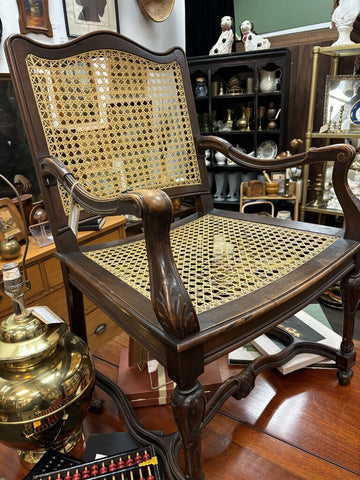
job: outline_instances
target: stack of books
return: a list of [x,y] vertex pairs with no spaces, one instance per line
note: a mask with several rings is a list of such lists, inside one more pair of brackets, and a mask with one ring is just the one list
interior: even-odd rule
[[[285,321],[279,326],[296,338],[300,340],[320,343],[334,348],[339,350],[342,339],[341,335],[334,332],[323,311],[319,304],[311,304],[296,314]],[[246,345],[235,350],[228,355],[228,364],[235,365],[247,364],[261,355],[277,354],[287,346],[270,334],[265,334],[258,337]],[[307,353],[301,353],[277,369],[283,374],[287,374],[304,367],[319,368],[332,368],[335,362],[319,355]]]

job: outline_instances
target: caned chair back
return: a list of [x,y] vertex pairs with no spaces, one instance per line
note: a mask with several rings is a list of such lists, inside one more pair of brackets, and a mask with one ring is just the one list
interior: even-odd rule
[[[186,57],[179,48],[166,55],[155,56],[149,52],[148,58],[140,57],[133,45],[114,35],[106,48],[96,45],[96,35],[88,40],[89,45],[78,52],[68,47],[63,53],[61,46],[55,49],[43,49],[36,44],[25,52],[27,70],[24,77],[24,84],[30,104],[38,112],[39,122],[34,128],[34,142],[35,156],[46,155],[56,156],[92,196],[104,199],[116,198],[120,193],[141,189],[162,189],[173,195],[186,195],[203,190],[207,182],[204,170],[200,168],[194,141],[193,128],[198,128],[190,116],[188,102],[193,99],[186,90],[180,65],[186,63]],[[60,187],[60,194],[65,213],[68,213],[69,195]],[[190,79],[186,79],[187,87],[191,91]]]

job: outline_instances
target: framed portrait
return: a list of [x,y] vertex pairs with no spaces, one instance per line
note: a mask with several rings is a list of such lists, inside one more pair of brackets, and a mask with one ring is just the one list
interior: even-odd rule
[[17,0],[17,2],[19,13],[19,24],[21,33],[26,33],[31,32],[38,33],[42,33],[52,38],[53,34],[52,27],[50,22],[48,6],[48,0]]
[[20,214],[17,209],[15,205],[10,198],[5,197],[0,199],[0,240],[7,239],[13,237],[15,237],[19,242],[25,238],[25,234],[24,225]]
[[97,30],[108,30],[116,32],[119,32],[119,20],[118,15],[117,0],[63,0],[65,19],[66,23],[67,35],[70,37],[76,37]]
[[322,131],[335,133],[346,132],[360,132],[360,75],[328,75],[326,78],[323,123]]

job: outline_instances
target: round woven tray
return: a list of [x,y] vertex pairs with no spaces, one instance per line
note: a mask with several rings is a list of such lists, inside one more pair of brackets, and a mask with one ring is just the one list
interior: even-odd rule
[[145,14],[152,20],[156,22],[161,22],[167,19],[170,15],[172,11],[174,6],[175,0],[138,0],[139,5],[144,14]]

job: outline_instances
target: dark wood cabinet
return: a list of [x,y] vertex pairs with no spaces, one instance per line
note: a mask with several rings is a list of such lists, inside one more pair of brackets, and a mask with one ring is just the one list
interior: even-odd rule
[[[215,134],[224,138],[232,144],[241,148],[248,154],[269,158],[286,149],[287,132],[286,131],[291,58],[289,49],[277,48],[260,51],[211,56],[191,57],[188,61],[200,127],[202,134]],[[215,156],[216,151],[207,152],[207,163],[215,204],[221,204],[222,208],[239,209],[239,189],[237,184],[234,194],[232,173],[236,171],[238,180],[245,182],[253,178],[233,164],[218,162]],[[223,174],[221,182],[225,184],[223,194],[219,194],[220,183],[215,181],[219,177],[219,173]],[[197,85],[205,81],[205,95],[203,89],[198,93]],[[268,75],[270,82],[266,82]]]

